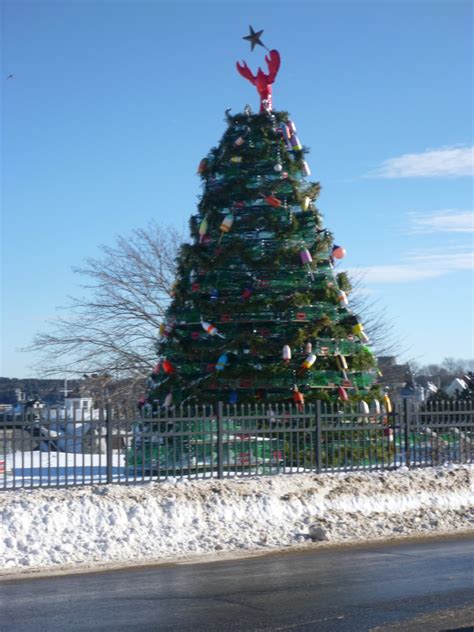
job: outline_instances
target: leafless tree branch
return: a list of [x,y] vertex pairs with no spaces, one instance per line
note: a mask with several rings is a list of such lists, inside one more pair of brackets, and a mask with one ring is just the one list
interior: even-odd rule
[[182,238],[175,229],[161,227],[152,222],[147,228],[133,231],[129,238],[117,237],[114,246],[101,246],[102,257],[88,259],[83,266],[73,270],[85,281],[80,285],[87,293],[81,298],[70,297],[67,305],[61,309],[67,313],[51,323],[50,331],[39,333],[26,351],[40,353],[40,359],[37,366],[44,375],[63,374],[112,374],[117,378],[146,375],[156,361],[155,346],[157,332],[169,302],[170,290],[175,277],[176,253]]

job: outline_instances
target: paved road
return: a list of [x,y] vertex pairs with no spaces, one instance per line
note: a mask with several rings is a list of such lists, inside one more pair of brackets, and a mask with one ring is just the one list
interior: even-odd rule
[[446,540],[434,540],[285,553],[250,559],[203,564],[161,566],[43,578],[0,581],[1,616],[0,629],[4,632],[134,631],[221,632],[250,631],[331,632],[358,632],[373,630],[379,632],[474,631],[474,539],[465,537]]

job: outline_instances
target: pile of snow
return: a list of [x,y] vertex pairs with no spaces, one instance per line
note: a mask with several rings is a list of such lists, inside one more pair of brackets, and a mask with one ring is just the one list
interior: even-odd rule
[[[30,452],[17,452],[8,454],[5,461],[4,488],[34,487],[44,485],[53,485],[103,483],[107,483],[107,458],[105,454],[89,454],[65,452],[49,452],[34,451]],[[130,474],[126,466],[125,454],[119,454],[115,451],[112,456],[112,477],[114,481],[126,480]]]
[[13,572],[23,569],[166,560],[225,551],[245,550],[249,551],[307,544],[316,541],[343,542],[466,530],[474,527],[474,510],[473,495],[474,469],[466,465],[412,470],[402,469],[392,472],[313,474],[225,480],[183,480],[126,487],[117,485],[62,489],[35,489],[4,492],[0,499],[3,512],[3,547],[0,553],[2,567]]

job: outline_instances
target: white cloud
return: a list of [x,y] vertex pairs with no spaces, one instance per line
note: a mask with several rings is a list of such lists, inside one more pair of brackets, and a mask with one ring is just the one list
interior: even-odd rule
[[474,269],[474,252],[468,247],[459,247],[454,251],[444,250],[444,252],[434,251],[422,251],[407,253],[403,258],[402,262],[395,264],[365,267],[352,270],[363,277],[364,283],[374,284],[387,283],[404,283],[439,277],[453,271],[470,270]]
[[401,156],[385,160],[379,167],[368,173],[365,177],[382,178],[390,178],[437,177],[449,177],[472,176],[474,172],[474,147],[444,147],[436,150],[427,150],[422,153],[405,154]]
[[474,232],[474,211],[467,211],[452,209],[446,209],[444,210],[434,211],[430,213],[417,213],[419,212],[410,213],[411,223],[409,230],[412,233],[432,233],[436,232],[459,233],[470,233]]

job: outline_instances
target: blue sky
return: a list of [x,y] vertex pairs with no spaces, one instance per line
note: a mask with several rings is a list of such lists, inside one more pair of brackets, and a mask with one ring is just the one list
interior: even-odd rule
[[405,350],[401,358],[427,363],[447,357],[473,357],[472,64],[471,60],[472,4],[460,1],[404,2],[114,2],[48,2],[2,2],[2,115],[3,149],[2,237],[2,376],[32,376],[35,358],[20,351],[71,296],[81,294],[79,279],[70,268],[99,253],[99,246],[155,220],[185,229],[201,190],[196,168],[201,158],[218,142],[224,130],[224,109],[240,112],[247,103],[258,109],[258,97],[253,87],[236,73],[235,61],[245,59],[254,70],[263,63],[263,48],[252,52],[243,38],[250,24],[264,30],[263,41],[282,54],[282,65],[274,87],[274,108],[290,111],[302,142],[312,150],[307,161],[323,188],[318,205],[330,230],[347,251],[345,267],[363,272],[366,291],[386,309]]

